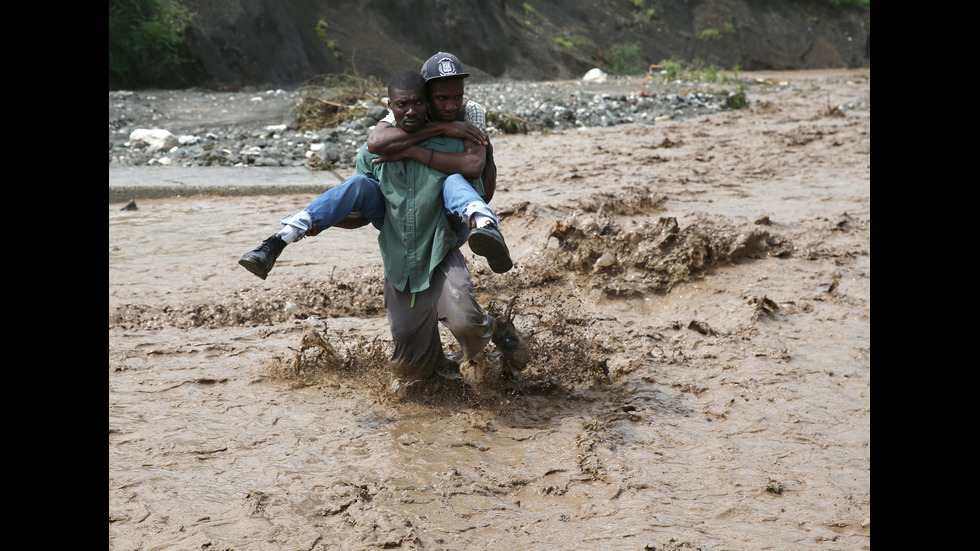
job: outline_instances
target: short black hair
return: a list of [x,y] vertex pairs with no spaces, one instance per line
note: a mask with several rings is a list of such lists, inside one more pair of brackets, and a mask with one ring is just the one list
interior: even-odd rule
[[388,95],[392,96],[394,90],[416,90],[425,87],[425,82],[419,71],[409,70],[402,70],[392,75],[388,82]]

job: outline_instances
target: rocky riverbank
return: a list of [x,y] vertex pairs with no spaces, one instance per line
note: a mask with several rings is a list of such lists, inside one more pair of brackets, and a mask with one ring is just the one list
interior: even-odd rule
[[[109,167],[155,165],[180,166],[277,166],[319,168],[352,168],[358,149],[386,111],[381,102],[364,103],[364,116],[346,121],[337,127],[299,132],[293,113],[306,90],[256,90],[236,92],[217,92],[194,89],[189,90],[109,91]],[[658,79],[610,79],[600,82],[573,81],[551,82],[504,82],[469,85],[467,97],[483,105],[487,112],[490,136],[506,132],[560,132],[579,128],[682,119],[739,108],[751,93],[792,87],[787,81],[751,75],[722,84],[709,84],[702,82],[662,82]],[[865,100],[856,97],[857,105]]]

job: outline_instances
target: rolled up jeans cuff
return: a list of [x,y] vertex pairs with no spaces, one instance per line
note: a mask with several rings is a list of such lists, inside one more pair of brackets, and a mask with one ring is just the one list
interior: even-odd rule
[[297,229],[300,235],[297,240],[302,239],[307,231],[313,226],[311,214],[305,209],[295,214],[282,218],[280,223],[284,226],[291,226]]
[[472,201],[464,208],[461,217],[463,222],[468,222],[474,213],[480,213],[492,219],[495,224],[499,225],[499,220],[494,212],[485,202],[479,201]]

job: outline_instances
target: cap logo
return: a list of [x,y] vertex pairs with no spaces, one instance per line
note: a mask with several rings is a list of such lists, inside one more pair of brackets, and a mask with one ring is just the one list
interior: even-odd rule
[[439,60],[437,65],[440,76],[451,75],[456,74],[456,69],[451,59],[447,58],[443,58]]

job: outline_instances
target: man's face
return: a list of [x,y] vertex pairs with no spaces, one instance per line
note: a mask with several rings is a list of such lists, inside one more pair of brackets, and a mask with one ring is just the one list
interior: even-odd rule
[[428,83],[430,103],[430,107],[436,120],[444,122],[450,122],[455,120],[463,101],[464,89],[463,78],[453,78],[447,79],[443,79],[433,80]]
[[416,131],[424,125],[427,112],[427,105],[423,87],[416,90],[393,90],[387,103],[394,116],[396,126],[409,133]]

